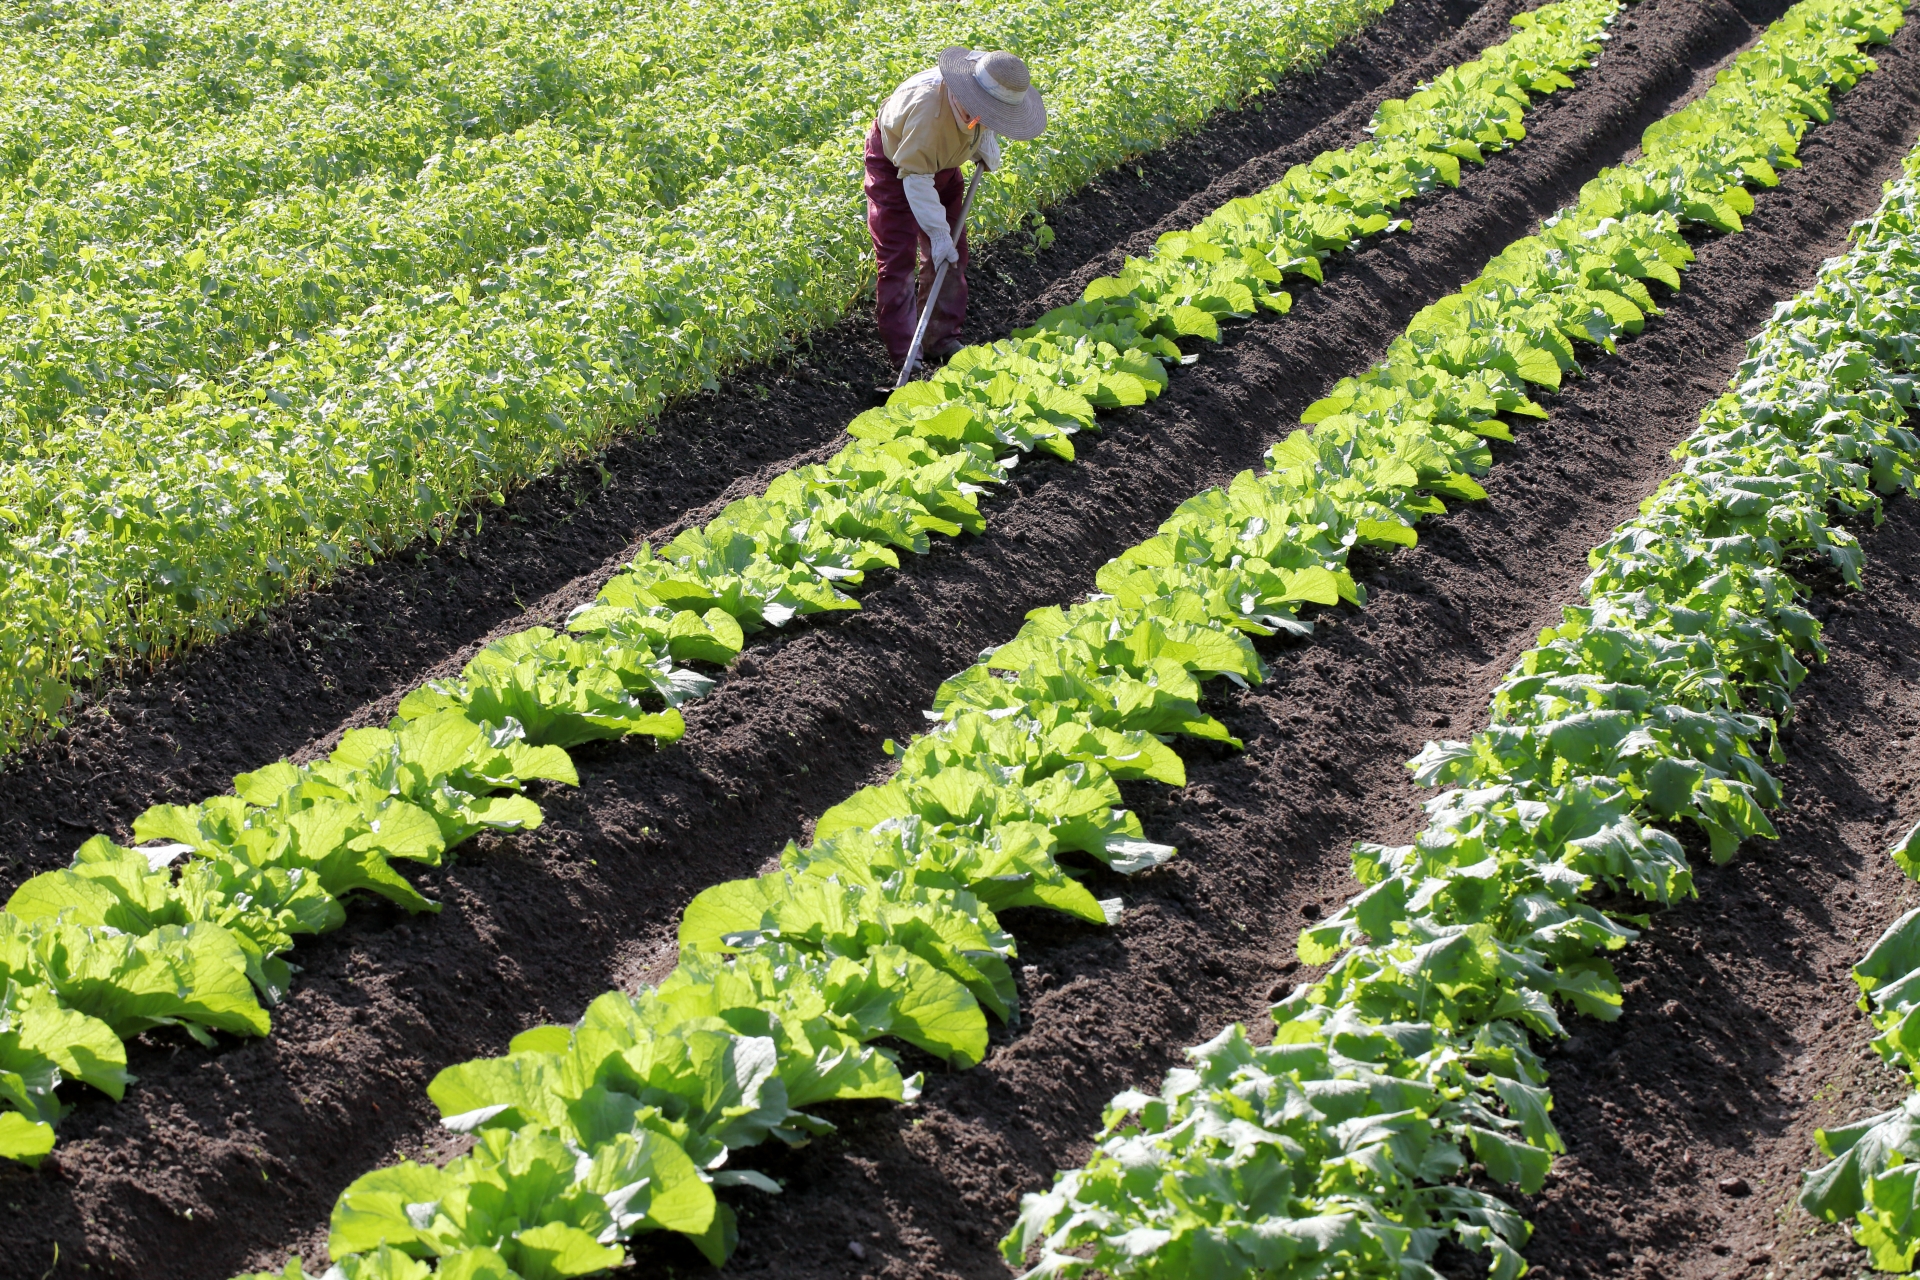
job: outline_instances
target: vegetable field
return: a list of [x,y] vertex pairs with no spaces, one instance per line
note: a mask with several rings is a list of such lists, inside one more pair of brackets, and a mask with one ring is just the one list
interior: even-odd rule
[[[964,353],[876,409],[879,345],[847,305],[863,270],[837,151],[874,89],[957,32],[920,7],[669,10],[347,12],[323,49],[306,11],[31,16],[12,59],[16,323],[8,518],[65,532],[17,536],[14,751],[0,777],[0,1204],[4,1274],[554,1277],[617,1271],[825,1276],[1819,1276],[1911,1267],[1919,1234],[1914,889],[1920,441],[1909,418],[1920,335],[1920,38],[1898,0],[1169,5],[980,9],[964,38],[1030,48],[1063,107],[994,198]],[[339,487],[203,463],[243,438],[263,456],[378,448],[393,472],[326,466]],[[130,499],[178,464],[227,522]],[[803,115],[772,68],[848,48]],[[210,575],[165,598],[149,586],[169,555]],[[659,254],[680,255],[678,320],[660,321]],[[696,265],[751,241],[768,270],[741,276]],[[107,537],[78,536],[91,502],[133,513]],[[488,368],[539,382],[479,396]],[[1106,47],[1153,92],[1118,90]]]
[[[75,680],[227,630],[342,565],[444,531],[459,510],[647,422],[665,398],[695,389],[845,307],[867,268],[857,179],[863,129],[887,91],[946,43],[1020,44],[1055,88],[1057,122],[1046,146],[1021,153],[978,214],[983,232],[1006,228],[1094,173],[1317,56],[1369,14],[1363,6],[1153,2],[1140,6],[982,6],[978,17],[925,23],[911,8],[771,6],[710,25],[702,5],[426,11],[378,7],[331,17],[197,8],[14,17],[6,261],[15,305],[4,321],[7,526],[0,627],[0,748],[59,718]],[[1103,77],[1118,58],[1149,92]],[[97,130],[110,146],[75,145]]]

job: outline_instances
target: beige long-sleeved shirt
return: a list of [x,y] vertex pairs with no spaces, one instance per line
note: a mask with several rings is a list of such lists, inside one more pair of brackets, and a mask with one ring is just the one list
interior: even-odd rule
[[969,130],[962,127],[947,93],[940,70],[936,67],[907,79],[882,105],[878,117],[883,152],[903,176],[930,175],[980,159],[990,171],[999,164],[998,138],[979,123]]

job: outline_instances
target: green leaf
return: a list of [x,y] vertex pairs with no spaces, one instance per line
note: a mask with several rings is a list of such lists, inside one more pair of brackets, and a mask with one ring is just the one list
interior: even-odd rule
[[341,1280],[430,1280],[434,1273],[425,1263],[395,1249],[384,1245],[371,1252],[342,1258],[338,1263]]
[[569,1224],[550,1222],[518,1233],[513,1237],[514,1270],[526,1280],[564,1280],[615,1268],[625,1261],[625,1251],[617,1247],[599,1244],[592,1235]]
[[385,1246],[396,1248],[428,1243],[416,1219],[424,1214],[427,1218],[458,1183],[443,1170],[408,1161],[361,1176],[342,1191],[329,1220],[328,1250],[335,1258],[372,1252]]
[[1489,1176],[1498,1182],[1517,1185],[1524,1194],[1536,1194],[1540,1190],[1551,1167],[1552,1159],[1548,1152],[1511,1138],[1501,1132],[1470,1125],[1467,1130],[1475,1156],[1486,1168]]
[[1410,525],[1367,518],[1357,521],[1355,527],[1357,537],[1361,542],[1411,547],[1417,545],[1418,534]]
[[1524,380],[1556,389],[1561,385],[1561,368],[1558,360],[1552,352],[1536,346],[1524,346],[1515,354],[1517,375]]
[[756,931],[761,927],[763,916],[772,903],[773,877],[728,881],[710,887],[696,896],[684,913],[678,935],[681,946],[696,949],[715,949],[725,935]]
[[691,1236],[693,1242],[704,1256],[716,1267],[723,1266],[737,1246],[739,1237],[736,1219],[731,1207],[724,1203],[716,1205],[716,1211],[707,1231]]
[[1170,315],[1176,334],[1183,337],[1195,337],[1213,341],[1220,340],[1220,331],[1217,319],[1210,313],[1197,307],[1183,304],[1171,309]]
[[1852,973],[1861,990],[1870,994],[1920,969],[1920,908],[1911,910],[1889,925],[1864,958],[1853,966]]
[[567,1102],[561,1079],[564,1066],[559,1057],[535,1050],[517,1049],[505,1057],[475,1059],[449,1066],[437,1074],[428,1086],[429,1096],[441,1112],[443,1125],[459,1133],[490,1126],[515,1129],[528,1125],[558,1125],[565,1121]]
[[434,1280],[518,1280],[518,1275],[497,1250],[485,1246],[461,1251],[440,1257],[433,1273]]
[[1920,879],[1920,824],[1917,824],[1892,845],[1888,852],[1898,867],[1911,878]]
[[0,1111],[0,1158],[15,1160],[34,1168],[52,1149],[56,1141],[52,1124],[33,1121],[14,1111]]
[[571,1031],[565,1026],[547,1025],[532,1028],[513,1037],[509,1044],[509,1054],[528,1053],[564,1053],[570,1045]]
[[624,1207],[618,1211],[628,1233],[655,1227],[697,1237],[707,1232],[720,1209],[711,1187],[682,1147],[661,1132],[644,1130],[620,1137],[597,1151],[587,1185],[607,1198],[610,1204],[620,1200]]
[[85,1082],[119,1102],[132,1078],[127,1072],[125,1046],[109,1025],[78,1010],[64,1007],[51,989],[37,985],[22,989],[10,981],[0,995],[0,1070],[28,1075],[43,1074],[40,1062],[57,1070],[61,1077]]
[[1915,1109],[1920,1106],[1920,1095],[1913,1095],[1894,1110],[1831,1129],[1815,1130],[1816,1143],[1832,1162],[1807,1175],[1798,1202],[1811,1215],[1829,1222],[1847,1222],[1867,1208],[1867,1186],[1889,1168],[1920,1158],[1920,1124],[1916,1123]]

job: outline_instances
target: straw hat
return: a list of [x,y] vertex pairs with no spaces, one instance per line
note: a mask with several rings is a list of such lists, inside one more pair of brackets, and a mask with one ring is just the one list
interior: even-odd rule
[[1022,142],[1037,137],[1046,127],[1046,112],[1038,91],[1032,87],[1028,67],[1020,58],[1003,51],[981,51],[953,45],[940,51],[938,63],[948,93],[969,115],[979,117],[985,127],[1006,138]]

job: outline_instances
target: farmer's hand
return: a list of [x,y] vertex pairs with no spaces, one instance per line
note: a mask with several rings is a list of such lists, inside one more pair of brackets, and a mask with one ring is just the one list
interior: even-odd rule
[[931,244],[931,260],[936,267],[942,264],[958,264],[958,250],[950,234],[942,228],[938,237],[930,236]]

